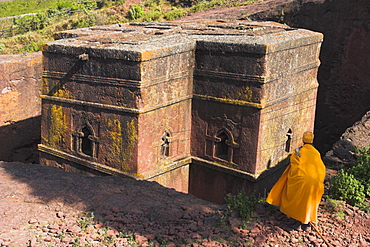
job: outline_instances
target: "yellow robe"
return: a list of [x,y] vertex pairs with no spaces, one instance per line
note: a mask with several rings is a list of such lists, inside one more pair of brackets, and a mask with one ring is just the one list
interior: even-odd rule
[[272,188],[266,200],[270,204],[280,207],[280,211],[288,216],[306,224],[310,222],[317,222],[317,212],[320,201],[324,191],[324,187],[323,183],[325,178],[326,169],[321,159],[320,153],[310,144],[306,144],[301,147],[299,151],[295,150],[290,159],[290,163],[280,178]]

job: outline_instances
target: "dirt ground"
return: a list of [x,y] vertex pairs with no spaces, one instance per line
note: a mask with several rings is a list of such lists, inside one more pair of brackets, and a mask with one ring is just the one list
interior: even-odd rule
[[[126,213],[125,218],[131,219],[130,223],[140,225],[152,221],[164,221],[171,222],[182,217],[183,213],[187,211],[186,207],[206,212],[216,212],[220,206],[212,204],[183,193],[179,193],[172,189],[165,188],[156,183],[126,179],[108,176],[104,177],[92,177],[71,173],[67,173],[57,168],[51,167],[45,167],[34,164],[10,163],[0,162],[0,242],[0,246],[27,246],[32,237],[38,234],[34,228],[42,228],[55,223],[61,219],[72,218],[82,211],[91,212],[95,215],[106,216],[113,211],[121,211]],[[43,241],[47,234],[39,236],[38,241]],[[142,221],[138,222],[136,215],[144,216]],[[110,221],[104,218],[105,223]]]
[[[258,204],[253,221],[244,227],[240,227],[241,221],[235,214],[229,217],[225,216],[225,205],[217,205],[174,190],[163,187],[154,182],[140,181],[107,176],[103,177],[95,177],[65,172],[55,167],[45,167],[35,164],[12,163],[0,162],[0,246],[172,246],[187,246],[191,247],[204,246],[328,246],[315,230],[299,231],[291,227],[295,222],[271,206],[262,203]],[[337,214],[332,212],[333,208],[326,201],[320,206],[318,229],[331,246],[370,246],[370,215],[354,207],[335,205]]]

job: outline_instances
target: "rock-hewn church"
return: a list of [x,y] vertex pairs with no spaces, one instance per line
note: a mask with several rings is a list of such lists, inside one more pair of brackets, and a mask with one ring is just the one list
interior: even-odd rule
[[316,78],[319,62],[319,52],[323,38],[322,34],[307,30],[293,28],[272,22],[196,20],[179,22],[129,23],[72,30],[60,33],[58,40],[44,45],[44,62],[42,104],[42,139],[39,147],[41,164],[58,166],[70,171],[82,171],[94,174],[107,174],[155,181],[163,185],[213,202],[222,203],[226,193],[235,193],[243,188],[249,192],[263,193],[271,187],[281,173],[292,149],[300,145],[302,133],[307,130],[313,130],[318,82]]

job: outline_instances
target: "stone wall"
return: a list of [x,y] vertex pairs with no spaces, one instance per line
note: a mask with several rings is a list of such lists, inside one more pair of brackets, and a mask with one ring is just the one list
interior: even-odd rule
[[0,160],[7,161],[38,162],[37,149],[37,144],[40,140],[41,101],[40,99],[42,79],[42,54],[39,52],[30,54],[16,55],[4,55],[0,56],[0,146]]
[[370,108],[370,4],[370,0],[358,0],[354,1],[344,0],[296,0],[289,1],[274,8],[251,15],[250,19],[281,21],[295,27],[305,28],[323,33],[325,38],[322,46],[320,58],[321,63],[318,73],[319,85],[315,126],[315,143],[322,154],[329,150],[346,129],[361,119]]

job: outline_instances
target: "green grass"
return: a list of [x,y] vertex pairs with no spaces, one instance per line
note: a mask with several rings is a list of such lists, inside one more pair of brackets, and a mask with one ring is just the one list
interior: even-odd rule
[[12,1],[0,2],[0,17],[14,16],[19,15],[30,13],[30,9],[33,13],[39,13],[45,11],[50,8],[56,8],[64,6],[71,6],[71,7],[76,3],[81,2],[78,0],[63,0],[65,1],[58,0],[14,0]]

